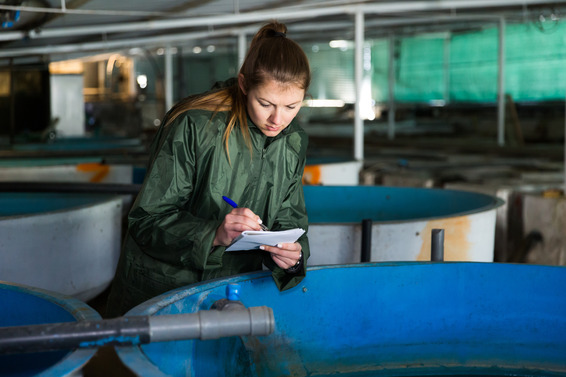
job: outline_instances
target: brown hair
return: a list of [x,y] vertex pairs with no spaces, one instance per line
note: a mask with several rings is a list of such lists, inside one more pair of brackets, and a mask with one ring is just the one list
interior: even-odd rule
[[[297,43],[286,37],[287,29],[285,25],[274,20],[265,25],[257,32],[252,41],[239,73],[243,76],[243,85],[246,92],[253,89],[269,80],[274,80],[280,83],[297,85],[307,92],[311,79],[310,68],[306,54]],[[251,145],[246,112],[246,96],[236,81],[234,85],[226,88],[198,95],[188,97],[179,102],[169,111],[164,120],[165,126],[169,124],[182,113],[190,109],[201,109],[214,111],[215,115],[218,111],[230,111],[229,120],[223,138],[228,157],[228,137],[238,121],[247,146],[251,149]]]

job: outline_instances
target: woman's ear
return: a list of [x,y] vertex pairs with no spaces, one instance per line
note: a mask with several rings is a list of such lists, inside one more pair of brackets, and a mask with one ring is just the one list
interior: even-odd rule
[[241,72],[238,76],[238,83],[240,88],[244,95],[248,94],[246,92],[246,91],[244,83],[244,77],[242,73]]

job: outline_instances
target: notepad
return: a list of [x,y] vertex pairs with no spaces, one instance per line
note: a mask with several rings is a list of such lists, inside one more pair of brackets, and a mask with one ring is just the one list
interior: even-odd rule
[[226,248],[226,251],[248,250],[257,249],[262,245],[266,245],[275,246],[281,243],[294,243],[305,231],[301,228],[297,228],[293,229],[280,231],[244,231],[234,240],[230,246]]

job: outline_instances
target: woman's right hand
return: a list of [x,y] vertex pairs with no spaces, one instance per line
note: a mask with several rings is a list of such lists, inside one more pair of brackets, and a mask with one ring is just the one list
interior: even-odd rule
[[260,217],[248,208],[236,207],[232,211],[226,215],[221,225],[217,228],[213,246],[229,246],[236,237],[246,230],[251,230],[260,231],[261,229],[260,225],[261,221]]

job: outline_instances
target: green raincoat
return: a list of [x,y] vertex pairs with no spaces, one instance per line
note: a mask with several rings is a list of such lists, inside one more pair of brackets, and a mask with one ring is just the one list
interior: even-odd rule
[[267,137],[248,119],[252,150],[247,147],[238,124],[229,137],[229,162],[224,145],[223,138],[229,113],[225,112],[214,113],[204,110],[189,110],[166,127],[162,127],[155,139],[146,178],[129,214],[128,221],[129,226],[109,300],[108,311],[109,316],[120,315],[134,306],[168,290],[210,279],[259,270],[264,265],[272,271],[273,278],[279,290],[286,290],[298,284],[305,276],[306,261],[310,254],[306,233],[299,239],[305,262],[297,273],[291,274],[275,265],[268,252],[262,250],[225,252],[225,247],[212,247],[216,231],[232,207],[223,201],[222,195],[230,197],[241,207],[248,207],[261,218],[270,230],[283,230],[298,227],[307,230],[308,222],[302,187],[302,175],[305,164],[308,139],[306,134],[294,121],[276,137]]

